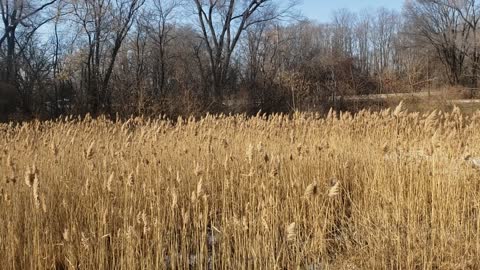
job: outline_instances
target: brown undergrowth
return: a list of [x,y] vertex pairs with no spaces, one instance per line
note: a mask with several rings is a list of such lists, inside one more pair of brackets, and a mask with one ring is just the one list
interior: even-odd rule
[[242,116],[208,116],[198,121],[187,119],[172,121],[137,118],[122,122],[88,118],[80,120],[69,117],[61,120],[0,126],[0,261],[3,269],[376,269],[480,269],[480,159],[480,113],[465,117],[457,108],[448,113],[434,112],[428,114],[408,113],[400,106],[395,109],[378,112],[362,111],[354,115],[329,113],[326,118],[305,114],[246,118]]

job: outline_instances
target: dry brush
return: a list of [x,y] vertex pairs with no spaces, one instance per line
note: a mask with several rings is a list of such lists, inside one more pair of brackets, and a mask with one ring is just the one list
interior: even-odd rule
[[89,118],[81,119],[69,117],[55,121],[0,125],[0,260],[3,269],[337,269],[431,269],[480,268],[480,159],[480,113],[465,117],[457,108],[450,113],[434,112],[424,115],[408,113],[399,106],[393,111],[348,113],[338,114],[332,112],[326,117],[305,114],[248,117],[240,116],[208,116],[200,120],[184,119],[177,120],[133,118],[123,122]]

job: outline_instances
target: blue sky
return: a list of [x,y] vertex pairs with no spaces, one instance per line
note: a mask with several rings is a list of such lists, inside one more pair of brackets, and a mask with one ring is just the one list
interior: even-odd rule
[[401,11],[403,4],[405,0],[303,0],[303,2],[300,6],[300,9],[307,18],[314,20],[318,22],[329,22],[331,18],[332,12],[337,9],[346,8],[352,11],[357,12],[365,9],[369,10],[376,9],[380,7],[385,7],[391,9],[396,9]]

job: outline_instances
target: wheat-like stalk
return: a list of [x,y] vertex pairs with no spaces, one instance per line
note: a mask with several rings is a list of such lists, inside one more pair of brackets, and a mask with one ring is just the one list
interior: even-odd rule
[[106,183],[106,188],[108,192],[112,192],[113,191],[112,189],[112,185],[114,178],[115,175],[113,171],[109,176]]
[[297,223],[293,222],[286,227],[286,231],[287,241],[289,242],[293,242],[295,241],[297,236],[296,224]]
[[132,172],[128,175],[127,180],[127,185],[129,186],[133,186],[135,181],[134,178],[134,173]]
[[[213,116],[174,120],[163,117],[149,119],[144,117],[111,120],[106,117],[70,118],[52,121],[33,121],[22,124],[0,124],[0,216],[0,255],[3,268],[76,268],[135,269],[140,265],[145,269],[256,268],[302,269],[319,267],[311,263],[322,261],[322,268],[341,268],[349,264],[361,269],[377,269],[386,264],[408,269],[425,268],[476,268],[478,248],[476,243],[477,227],[476,211],[480,192],[475,186],[480,166],[480,112],[467,115],[455,108],[452,112],[408,113],[405,102],[401,107],[383,111],[365,110],[355,113],[329,111],[329,118],[307,113],[259,115]],[[22,172],[25,184],[14,186],[11,178]],[[28,255],[19,257],[19,250]]]
[[395,117],[399,117],[402,116],[402,115],[404,111],[404,103],[402,100],[396,107],[393,113],[393,114]]
[[32,186],[34,183],[35,176],[38,172],[35,165],[34,165],[31,167],[27,166],[27,168],[25,172],[25,178],[24,176],[25,183],[28,187],[32,187]]
[[84,154],[85,158],[88,160],[92,159],[94,153],[94,149],[95,141],[92,141],[87,149]]
[[246,157],[249,164],[252,164],[253,160],[254,153],[254,149],[252,144],[249,144],[246,151]]
[[39,180],[37,174],[35,174],[32,186],[33,198],[35,207],[38,209],[40,206],[41,205],[39,191]]
[[337,196],[340,192],[340,183],[339,181],[335,181],[335,184],[331,187],[330,188],[328,191],[328,195],[329,197],[333,197]]
[[177,193],[175,189],[174,188],[171,192],[172,201],[171,205],[171,209],[173,210],[177,208],[178,204],[178,197]]
[[200,179],[197,184],[196,191],[196,196],[197,198],[202,196],[203,194],[203,178],[200,178]]
[[309,198],[316,195],[318,192],[318,186],[316,182],[309,184],[306,188],[303,197],[305,198]]

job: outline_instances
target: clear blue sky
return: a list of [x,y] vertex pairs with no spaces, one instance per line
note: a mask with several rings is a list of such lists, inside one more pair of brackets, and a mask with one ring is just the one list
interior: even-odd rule
[[303,2],[300,6],[300,9],[305,16],[310,19],[319,22],[329,22],[331,18],[333,11],[339,9],[346,8],[354,12],[358,12],[365,9],[370,10],[374,10],[380,7],[385,7],[391,9],[396,9],[401,11],[405,0],[303,0]]

